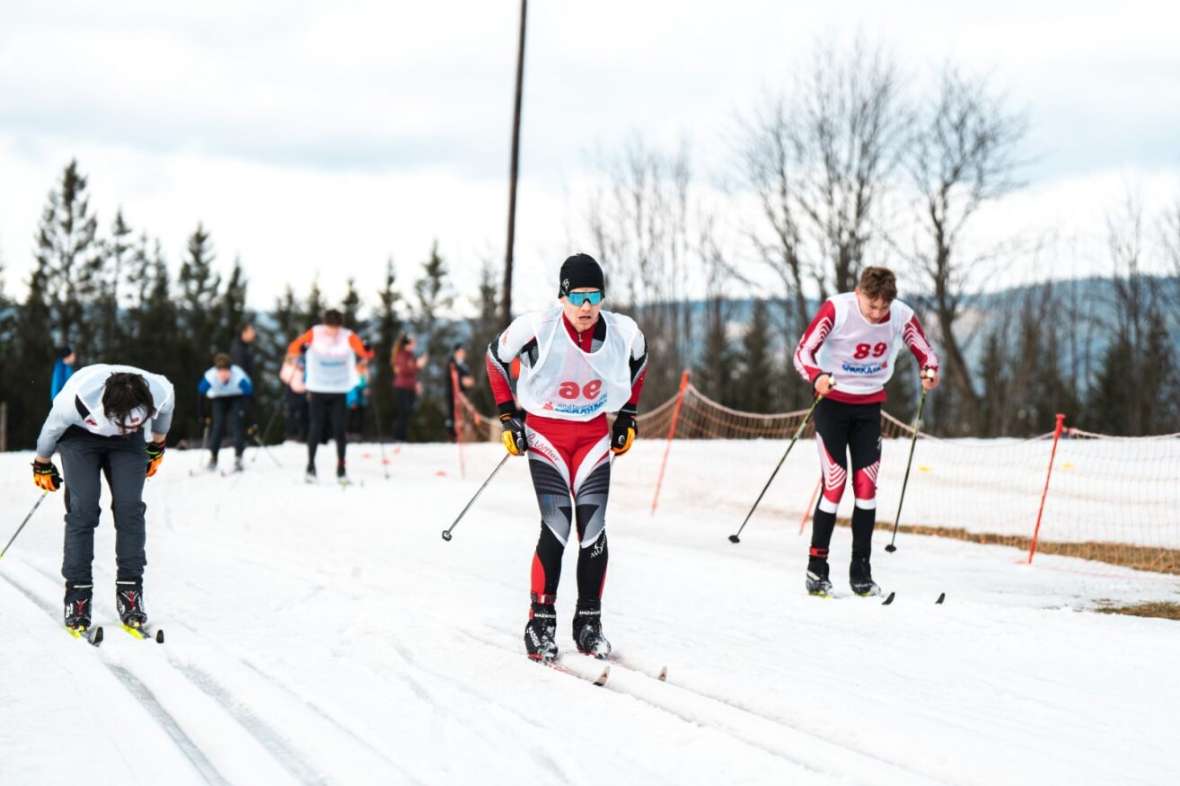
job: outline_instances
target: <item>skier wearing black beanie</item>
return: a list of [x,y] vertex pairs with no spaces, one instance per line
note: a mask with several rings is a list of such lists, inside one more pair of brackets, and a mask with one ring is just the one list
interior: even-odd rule
[[[526,454],[541,513],[541,533],[532,562],[530,611],[524,638],[529,658],[548,662],[557,656],[555,605],[564,548],[574,524],[580,544],[577,572],[578,597],[573,623],[573,638],[578,651],[605,659],[611,648],[601,629],[601,600],[608,558],[605,518],[612,458],[628,452],[637,434],[636,413],[648,363],[645,339],[633,319],[601,309],[606,290],[603,269],[593,257],[580,252],[564,260],[558,278],[558,305],[519,317],[489,344],[486,365],[503,428],[502,441],[510,455]],[[510,367],[519,356],[521,372],[514,392]],[[607,413],[615,413],[614,427],[608,426]]]
[[594,258],[584,253],[579,253],[569,257],[563,262],[559,276],[559,298],[567,296],[573,289],[598,289],[605,297],[605,283],[602,268]]

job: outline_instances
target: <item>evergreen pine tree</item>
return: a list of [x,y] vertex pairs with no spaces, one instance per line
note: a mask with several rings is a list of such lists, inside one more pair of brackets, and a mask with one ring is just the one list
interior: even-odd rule
[[[258,320],[254,322],[257,334],[256,343],[258,347],[255,354],[257,366],[261,369],[263,358],[271,358],[275,364],[281,364],[286,355],[288,344],[308,329],[304,312],[289,283],[276,301],[272,313],[273,330],[267,326],[267,320]],[[286,394],[276,372],[263,375],[268,390],[266,402],[259,405],[260,419],[265,418],[266,422],[260,423],[260,427],[267,432],[260,436],[268,441],[281,440],[286,431]]]
[[977,432],[979,436],[986,437],[1007,436],[1008,392],[1008,381],[1006,371],[1008,363],[1005,353],[1006,339],[1004,326],[1001,325],[988,334],[984,348],[979,375],[984,387],[977,423]]
[[[16,362],[18,358],[15,353],[16,346],[14,333],[18,320],[18,310],[7,296],[4,286],[4,269],[2,257],[0,260],[0,402],[9,402],[13,392],[12,380],[19,379]],[[0,431],[7,436],[9,422],[6,418],[0,425]],[[7,450],[7,441],[0,445],[0,450]]]
[[293,340],[310,326],[306,323],[305,316],[296,299],[292,288],[289,283],[285,288],[283,296],[277,300],[273,314],[279,341],[285,351],[286,344]]
[[325,305],[321,289],[319,284],[317,275],[312,282],[312,286],[307,299],[304,312],[304,316],[305,330],[313,325],[320,324],[325,310]]
[[131,237],[133,232],[126,222],[120,208],[117,212],[111,227],[111,238],[104,246],[107,258],[105,267],[107,274],[102,281],[97,314],[101,318],[95,324],[99,325],[101,356],[110,362],[119,362],[126,350],[128,333],[121,309],[129,298],[124,286],[125,280],[130,280],[134,273],[132,268],[134,253]]
[[1132,345],[1125,335],[1117,335],[1110,343],[1103,354],[1094,383],[1091,387],[1087,403],[1084,427],[1089,430],[1118,435],[1132,435],[1130,411],[1134,402],[1129,388],[1134,382],[1135,366]]
[[344,318],[344,326],[363,336],[366,331],[366,325],[361,322],[359,315],[361,304],[361,299],[356,287],[354,278],[348,277],[346,294],[342,302],[341,310]]
[[423,389],[411,427],[421,440],[440,441],[445,439],[445,405],[443,381],[446,370],[446,360],[454,340],[454,326],[444,318],[453,305],[454,299],[447,279],[448,271],[435,240],[427,261],[423,263],[422,273],[414,286],[417,304],[415,323],[419,344],[419,351],[426,351],[430,360],[419,374]]
[[703,348],[693,375],[695,386],[710,398],[727,406],[737,406],[737,373],[738,359],[732,347],[728,333],[731,304],[720,296],[709,298],[705,305],[706,321]]
[[101,269],[101,257],[96,241],[97,219],[90,211],[86,177],[79,172],[76,161],[71,161],[64,170],[59,187],[50,192],[37,234],[36,257],[43,279],[42,285],[50,308],[53,337],[58,343],[76,345],[83,339],[84,307],[96,298],[98,273]]
[[242,267],[240,257],[235,257],[234,264],[229,278],[226,282],[221,298],[220,319],[214,327],[214,344],[218,351],[228,352],[237,336],[239,327],[247,320],[246,305],[248,283]]
[[191,345],[183,355],[204,370],[215,351],[215,343],[220,314],[218,308],[220,277],[212,268],[215,255],[208,233],[200,222],[188,240],[185,258],[181,265],[178,281],[181,298],[181,308],[180,319],[184,335],[189,337]]
[[1178,368],[1175,347],[1169,334],[1166,319],[1163,312],[1157,307],[1153,307],[1147,317],[1147,338],[1141,354],[1140,371],[1133,383],[1145,394],[1141,397],[1139,419],[1139,433],[1145,435],[1180,432],[1180,404],[1177,400],[1177,395],[1180,390],[1180,372]]
[[378,295],[380,306],[376,314],[373,375],[370,380],[371,396],[375,417],[379,418],[378,435],[389,436],[394,407],[392,366],[391,361],[394,344],[401,330],[401,321],[397,313],[397,305],[402,296],[395,288],[396,273],[392,258],[387,260],[383,286]]
[[[156,241],[149,247],[149,239],[145,235],[140,238],[132,258],[132,265],[138,290],[137,301],[130,311],[133,339],[129,343],[124,362],[164,375],[173,382],[178,395],[192,387],[187,383],[194,373],[183,356],[189,345],[189,337],[178,325],[179,310],[173,301],[170,276],[160,242]],[[177,417],[172,428],[177,437],[185,436],[189,425],[183,418]],[[191,408],[180,412],[193,412]]]
[[177,281],[180,292],[180,306],[177,318],[182,338],[175,352],[177,375],[172,381],[175,387],[178,411],[192,413],[196,411],[196,379],[209,367],[214,353],[220,349],[216,345],[221,314],[219,307],[220,276],[213,270],[214,252],[208,233],[200,223],[189,238]]
[[499,332],[501,315],[500,311],[498,278],[497,271],[490,262],[485,261],[481,268],[480,279],[475,300],[476,316],[469,321],[470,337],[465,345],[467,350],[467,363],[475,380],[475,386],[466,393],[476,408],[485,413],[494,412],[495,406],[487,380],[486,359],[487,347]]
[[12,386],[5,398],[9,403],[9,448],[32,447],[41,423],[48,410],[51,377],[55,346],[52,337],[53,316],[49,292],[50,266],[47,258],[38,255],[28,280],[27,293],[13,331],[12,376],[5,381]]
[[768,307],[765,300],[757,299],[753,304],[751,319],[742,340],[743,355],[741,361],[741,369],[738,376],[738,391],[735,398],[742,410],[760,413],[771,412],[777,402],[780,386],[780,380],[773,363]]

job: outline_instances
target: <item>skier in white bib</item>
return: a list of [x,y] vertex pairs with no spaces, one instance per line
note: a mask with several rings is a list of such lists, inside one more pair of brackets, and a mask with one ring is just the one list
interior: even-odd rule
[[325,422],[330,422],[337,449],[336,478],[342,483],[347,482],[346,467],[346,395],[358,383],[357,360],[371,360],[373,354],[356,334],[343,326],[343,314],[335,308],[325,312],[322,324],[314,326],[289,344],[287,352],[288,360],[294,362],[303,354],[306,371],[306,385],[310,421],[307,437],[308,459],[306,478],[309,483],[316,480],[315,457]]
[[82,368],[69,379],[57,396],[39,435],[33,469],[34,483],[44,491],[57,491],[63,481],[51,458],[58,451],[64,472],[66,518],[62,574],[65,580],[65,624],[74,631],[86,631],[91,625],[92,575],[94,532],[99,523],[101,477],[107,477],[116,534],[116,605],[123,624],[140,628],[148,622],[143,603],[143,577],[146,560],[145,505],[142,498],[145,479],[154,475],[163,460],[166,436],[172,422],[175,398],[172,384],[164,377],[131,366],[96,364]]
[[832,585],[829,579],[828,550],[848,472],[848,454],[851,458],[853,490],[851,588],[858,595],[881,594],[871,575],[870,558],[876,508],[876,484],[881,455],[881,404],[886,398],[884,387],[893,374],[895,359],[903,343],[918,361],[923,388],[930,390],[938,385],[938,360],[911,308],[897,299],[895,274],[883,267],[865,267],[854,292],[841,293],[824,302],[800,340],[793,356],[796,369],[823,399],[815,406],[814,421],[824,489],[813,515],[812,538],[805,584],[810,595],[829,596]]
[[[503,444],[511,455],[528,455],[530,471],[541,514],[541,532],[531,566],[531,609],[524,636],[529,658],[547,661],[557,657],[555,604],[564,548],[574,525],[580,542],[577,570],[578,594],[572,636],[579,651],[605,659],[611,647],[601,630],[601,600],[608,558],[605,521],[612,457],[628,452],[637,434],[636,412],[648,365],[645,339],[633,319],[601,309],[606,286],[602,269],[590,255],[575,254],[564,261],[559,278],[559,306],[520,316],[489,344],[486,361],[489,381],[501,415]],[[511,364],[520,357],[520,378],[513,393]],[[608,427],[607,413],[615,413],[614,428]]]
[[[198,384],[198,397],[197,401],[198,419],[206,422],[208,428],[210,456],[207,468],[211,472],[217,469],[219,453],[227,422],[234,444],[234,472],[242,472],[245,446],[245,423],[247,416],[247,407],[253,394],[253,385],[250,376],[226,354],[218,353],[214,358],[214,365],[205,372]],[[211,420],[205,421],[205,403],[206,399],[209,403]]]

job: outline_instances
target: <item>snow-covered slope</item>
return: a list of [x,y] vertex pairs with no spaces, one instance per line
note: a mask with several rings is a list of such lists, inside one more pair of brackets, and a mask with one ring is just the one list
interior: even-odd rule
[[[350,448],[353,488],[302,484],[302,447],[286,446],[252,460],[241,477],[188,476],[204,457],[173,451],[148,487],[149,563],[145,591],[147,609],[169,637],[164,646],[134,640],[116,629],[113,605],[113,527],[105,511],[96,546],[97,622],[107,625],[107,641],[97,650],[68,637],[60,626],[61,496],[49,498],[0,564],[0,783],[5,784],[304,784],[922,784],[1177,783],[1180,629],[1175,622],[1106,616],[1088,612],[1099,600],[1180,599],[1180,580],[1044,555],[1030,569],[1015,550],[902,535],[896,555],[875,552],[874,577],[898,596],[892,607],[852,597],[822,602],[801,592],[807,541],[797,533],[802,506],[774,490],[737,545],[727,542],[774,463],[780,443],[753,452],[739,443],[678,443],[657,516],[649,515],[652,470],[663,445],[647,441],[617,462],[609,522],[611,562],[604,601],[604,628],[620,656],[605,687],[528,662],[522,651],[529,567],[539,521],[524,460],[511,460],[446,544],[439,536],[501,455],[493,444],[465,448],[466,479],[460,479],[454,446],[416,445],[388,451],[387,481],[375,445]],[[1,455],[4,541],[36,499],[24,454]],[[570,547],[559,605],[561,646],[569,653],[575,550]],[[850,532],[840,528],[833,543],[833,573],[843,594]],[[666,664],[666,684],[651,676]]]

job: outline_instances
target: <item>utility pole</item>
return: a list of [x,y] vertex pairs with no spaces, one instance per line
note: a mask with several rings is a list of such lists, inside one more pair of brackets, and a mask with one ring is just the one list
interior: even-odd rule
[[514,248],[516,201],[519,155],[519,143],[520,129],[527,6],[527,0],[521,0],[517,66],[510,170],[510,185],[506,252],[502,298],[502,323],[506,326],[511,322],[512,316],[511,300]]

